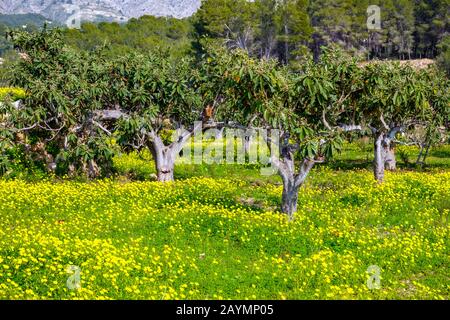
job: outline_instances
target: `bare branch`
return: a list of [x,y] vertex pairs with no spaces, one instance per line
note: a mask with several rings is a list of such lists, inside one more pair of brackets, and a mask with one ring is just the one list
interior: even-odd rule
[[101,124],[94,120],[92,120],[92,123],[98,127],[110,136],[113,134],[107,129],[101,125]]
[[326,110],[324,109],[322,113],[322,119],[324,124],[327,129],[331,131],[332,129],[332,128],[329,124],[326,119]]
[[384,117],[382,113],[380,116],[380,120],[385,129],[388,130],[390,129],[388,125],[386,123],[384,119]]
[[95,118],[102,121],[106,121],[117,120],[121,118],[127,118],[130,116],[129,115],[119,110],[98,110],[100,111],[95,111],[94,116],[95,114]]
[[362,130],[362,126],[360,125],[351,125],[343,124],[338,127],[346,132],[356,131],[360,131]]

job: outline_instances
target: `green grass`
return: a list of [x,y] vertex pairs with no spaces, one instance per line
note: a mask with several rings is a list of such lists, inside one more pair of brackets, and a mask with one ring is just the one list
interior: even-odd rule
[[[293,223],[279,212],[281,192],[280,179],[276,176],[262,176],[256,165],[180,165],[176,167],[177,182],[168,184],[146,181],[154,171],[151,160],[144,154],[142,158],[135,154],[115,159],[119,177],[93,182],[59,181],[50,180],[31,183],[20,180],[0,181],[0,299],[449,299],[449,245],[450,179],[449,146],[433,149],[430,159],[430,166],[418,172],[405,166],[396,173],[387,173],[385,185],[375,184],[369,169],[370,160],[354,145],[348,145],[345,152],[333,162],[315,168],[300,193],[299,210]],[[69,264],[81,268],[81,290],[69,290],[66,285]],[[367,268],[372,265],[381,267],[381,290],[369,290]],[[338,165],[347,161],[349,156],[356,162],[354,167]]]
[[[419,148],[415,146],[396,146],[396,158],[399,169],[429,170],[438,169],[446,169],[450,168],[450,145],[439,145],[431,148],[424,167],[414,165],[419,154]],[[371,169],[372,163],[374,158],[373,153],[373,148],[372,143],[365,140],[361,140],[352,144],[345,144],[343,151],[328,163],[331,168],[336,169],[350,170],[357,169]],[[404,152],[408,160],[407,164],[400,156],[400,151]]]
[[[282,182],[277,175],[269,176],[261,175],[261,165],[247,164],[242,165],[234,164],[220,164],[210,165],[206,164],[188,165],[182,163],[175,166],[175,179],[183,179],[197,177],[226,178],[234,180],[242,180],[258,184],[263,182],[276,183]],[[359,142],[350,144],[350,143],[345,144],[342,152],[325,164],[318,166],[329,168],[337,171],[348,170],[366,170],[371,171],[373,163],[373,148],[371,143],[360,141]],[[450,169],[450,145],[442,145],[431,148],[425,166],[415,166],[415,162],[419,152],[418,148],[413,146],[405,146],[397,147],[402,149],[409,158],[410,163],[405,163],[397,154],[397,164],[400,171],[432,172]],[[118,171],[118,175],[122,177],[127,177],[131,180],[138,180],[142,181],[152,179],[151,175],[156,173],[151,155],[147,152],[139,154],[134,153],[120,156],[115,159],[115,166]]]

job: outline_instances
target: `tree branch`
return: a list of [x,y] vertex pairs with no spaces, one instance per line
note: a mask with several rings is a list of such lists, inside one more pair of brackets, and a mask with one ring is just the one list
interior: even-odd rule
[[332,131],[332,127],[329,124],[326,119],[326,110],[324,109],[322,113],[322,120],[325,126],[328,130]]
[[385,129],[388,130],[390,129],[388,125],[386,123],[384,119],[384,117],[382,113],[380,116],[380,120]]

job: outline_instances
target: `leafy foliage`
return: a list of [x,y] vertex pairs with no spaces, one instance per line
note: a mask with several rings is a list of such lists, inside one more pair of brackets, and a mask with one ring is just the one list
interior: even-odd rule
[[[85,54],[68,48],[63,44],[59,30],[49,30],[45,29],[41,32],[33,33],[15,31],[10,33],[16,48],[22,53],[23,59],[16,63],[13,69],[11,83],[26,90],[27,94],[19,108],[12,106],[3,109],[3,113],[8,115],[9,129],[16,137],[15,142],[26,146],[26,148],[42,155],[47,165],[62,173],[81,168],[87,173],[96,176],[99,172],[98,164],[105,170],[111,161],[112,153],[106,141],[105,132],[92,121],[92,115],[94,110],[103,103],[102,99],[107,95],[104,68],[105,58],[98,56]],[[17,139],[18,133],[25,133],[25,139]]]
[[449,108],[448,104],[449,98],[449,81],[443,73],[435,69],[423,70],[418,71],[406,65],[373,63],[368,65],[364,68],[363,78],[364,82],[364,93],[359,103],[363,114],[366,118],[367,123],[373,124],[375,126],[384,126],[380,119],[381,115],[384,119],[385,123],[391,126],[407,126],[416,123],[425,123],[436,126],[443,125],[449,113]]
[[92,51],[98,48],[102,47],[108,56],[115,57],[128,54],[134,51],[138,51],[142,53],[153,52],[160,52],[178,59],[191,51],[191,42],[190,35],[192,27],[189,21],[185,19],[181,20],[171,18],[147,16],[143,16],[137,19],[130,19],[127,23],[123,24],[103,22],[97,24],[93,23],[83,23],[80,29],[67,29],[64,33],[64,39],[66,43],[81,50]]
[[[338,152],[352,129],[365,125],[380,130],[402,127],[406,129],[420,122],[431,128],[437,128],[448,123],[449,79],[435,68],[416,71],[407,65],[380,63],[362,64],[337,47],[327,48],[318,61],[308,59],[294,71],[273,59],[257,59],[240,49],[229,50],[217,43],[205,41],[204,54],[197,60],[186,57],[175,61],[161,54],[133,52],[113,59],[101,49],[90,52],[79,51],[65,45],[60,30],[45,29],[39,33],[15,32],[9,33],[22,57],[14,66],[11,83],[27,92],[19,109],[7,103],[2,108],[3,117],[7,116],[9,135],[25,134],[23,141],[12,140],[29,148],[37,148],[46,165],[60,173],[72,173],[79,169],[91,177],[111,172],[111,159],[120,146],[126,151],[149,147],[164,136],[165,145],[182,142],[167,140],[167,133],[173,130],[192,127],[195,121],[203,119],[205,108],[213,109],[213,120],[249,128],[258,127],[281,131],[284,140],[280,150],[290,157],[295,153],[297,159],[320,161],[330,158]],[[117,115],[108,118],[104,113]]]

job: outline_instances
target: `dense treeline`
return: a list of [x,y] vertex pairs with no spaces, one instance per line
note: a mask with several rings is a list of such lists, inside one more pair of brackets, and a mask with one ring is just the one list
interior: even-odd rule
[[44,17],[40,15],[36,14],[11,14],[7,15],[3,14],[0,14],[0,25],[3,25],[13,27],[20,27],[24,25],[33,26],[38,26],[43,24],[47,19]]
[[[93,49],[101,45],[109,45],[111,54],[122,54],[132,48],[144,51],[166,50],[171,56],[179,57],[188,53],[199,52],[205,39],[215,39],[226,44],[231,48],[242,48],[252,55],[261,58],[276,58],[281,62],[296,68],[311,55],[318,59],[324,46],[337,45],[353,55],[358,55],[368,59],[403,59],[438,58],[448,71],[447,49],[445,43],[449,41],[449,15],[450,5],[448,0],[390,0],[386,1],[352,0],[258,0],[251,2],[244,0],[205,0],[200,9],[192,18],[181,20],[166,18],[145,17],[133,19],[123,26],[116,23],[84,24],[81,30],[69,30],[66,35],[68,42],[82,49]],[[381,9],[381,30],[368,30],[367,23],[369,5],[378,5]]]
[[115,56],[125,54],[135,50],[142,52],[157,51],[167,53],[175,57],[180,57],[189,53],[191,49],[191,42],[192,26],[188,20],[183,20],[171,18],[144,16],[138,19],[131,19],[125,24],[102,22],[97,24],[93,23],[84,23],[80,30],[74,29],[66,30],[65,37],[66,42],[82,50],[92,50],[102,46],[106,46],[110,54]]
[[[449,29],[449,12],[450,4],[448,0],[385,0],[381,1],[357,0],[285,0],[281,1],[271,0],[257,0],[253,2],[242,0],[205,0],[196,17],[197,34],[212,37],[223,38],[235,45],[261,56],[276,56],[282,61],[294,61],[302,56],[307,48],[318,58],[322,47],[334,43],[349,51],[373,58],[395,58],[399,59],[420,58],[435,58],[439,51],[438,46]],[[368,16],[367,10],[370,5],[378,5],[381,9],[381,30],[368,30],[367,24]]]
[[[98,23],[84,22],[80,30],[74,29],[66,29],[64,35],[65,41],[69,44],[76,48],[89,51],[94,50],[100,47],[107,47],[110,55],[122,55],[136,49],[142,52],[154,51],[167,52],[177,57],[185,55],[190,52],[192,40],[192,24],[186,19],[183,20],[171,18],[144,16],[138,19],[131,19],[125,24],[102,22]],[[0,55],[7,55],[8,51],[12,49],[12,42],[4,37],[8,29],[18,27],[23,28],[28,31],[33,31],[45,24],[45,20],[39,19],[31,15],[9,15],[2,18],[0,15],[0,34],[2,34],[0,41]],[[52,23],[46,27],[59,26],[58,24]]]
[[[91,50],[106,45],[112,55],[119,55],[137,49],[143,52],[159,50],[177,57],[199,50],[202,39],[206,38],[223,40],[231,47],[239,47],[258,57],[272,58],[276,57],[280,62],[296,65],[312,53],[317,60],[324,46],[335,44],[354,54],[364,56],[370,59],[377,58],[411,59],[416,58],[435,58],[447,47],[443,42],[448,41],[450,0],[278,0],[204,0],[200,9],[194,16],[188,19],[159,18],[148,16],[130,20],[126,24],[110,23],[84,23],[81,30],[67,30],[65,37],[67,42],[83,50]],[[369,16],[368,9],[369,5],[378,5],[381,9],[380,16],[381,30],[368,30],[367,21]],[[0,52],[10,47],[10,42],[1,41]],[[5,26],[0,24],[0,31],[4,33]],[[27,18],[20,16],[20,22]]]

